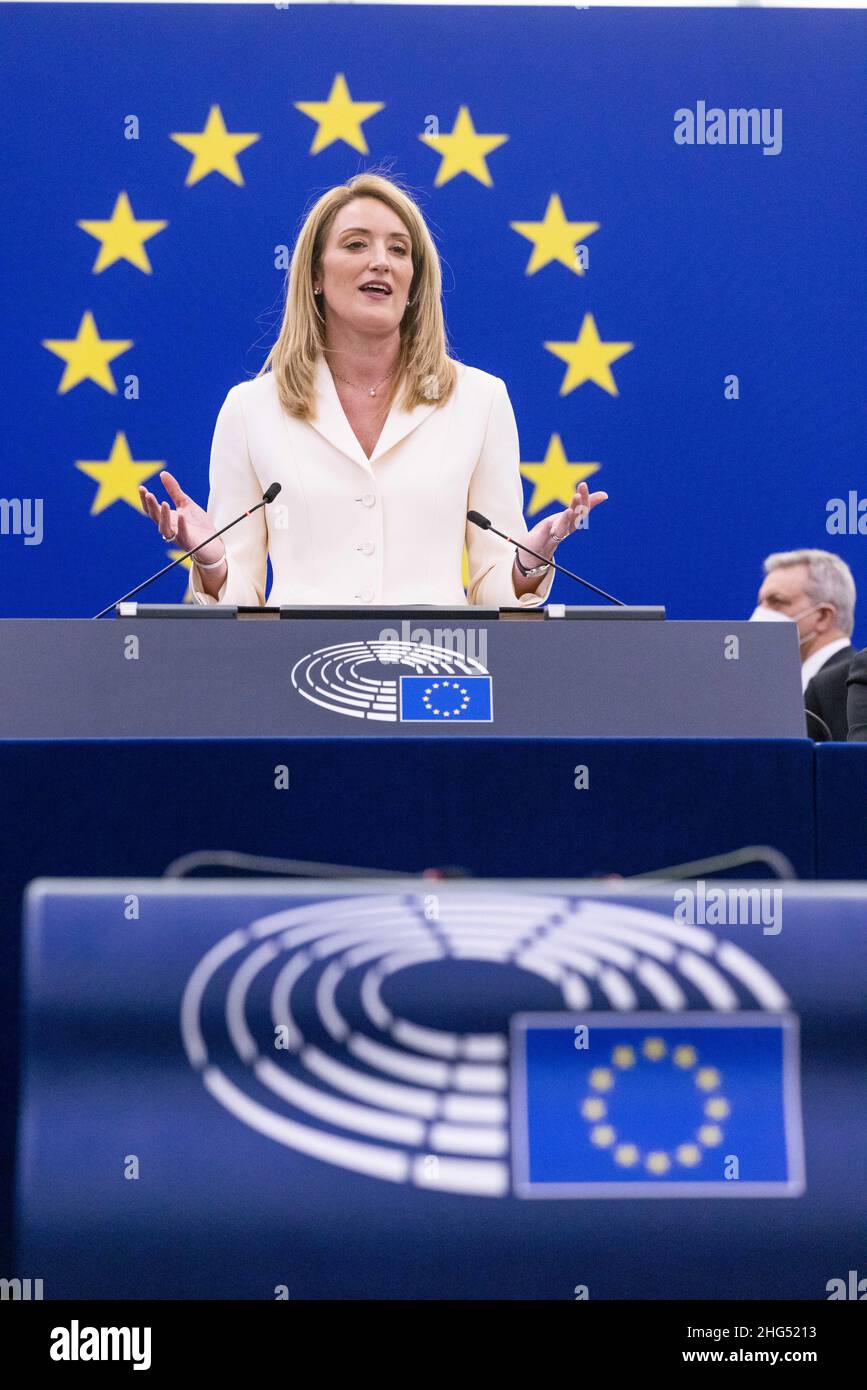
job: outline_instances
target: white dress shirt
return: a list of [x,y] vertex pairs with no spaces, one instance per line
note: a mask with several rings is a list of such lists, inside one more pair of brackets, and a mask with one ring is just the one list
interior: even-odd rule
[[823,646],[806,658],[802,664],[802,691],[806,691],[807,686],[812,678],[827,662],[835,653],[850,645],[850,638],[845,637],[835,640]]
[[[273,577],[267,604],[538,606],[548,597],[555,571],[545,572],[536,592],[518,597],[512,582],[514,546],[465,520],[468,509],[479,510],[501,531],[526,539],[518,434],[513,410],[503,379],[458,362],[454,393],[442,407],[426,402],[406,411],[394,402],[369,460],[350,426],[324,356],[319,357],[315,375],[316,419],[302,422],[281,407],[272,373],[232,386],[217,417],[211,452],[208,512],[216,530],[259,501],[271,482],[281,483],[279,498],[224,534],[228,575],[216,599],[203,591],[197,567],[190,574],[195,602],[258,606],[265,604],[266,566],[270,555]],[[464,541],[468,550],[469,586],[465,594],[461,576]]]

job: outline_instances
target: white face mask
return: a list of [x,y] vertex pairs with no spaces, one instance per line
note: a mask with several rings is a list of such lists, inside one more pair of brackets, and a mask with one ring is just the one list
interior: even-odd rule
[[[821,604],[817,604],[794,616],[790,616],[760,605],[756,607],[750,617],[749,621],[783,621],[797,623],[801,618],[823,606]],[[809,642],[816,635],[814,631],[806,637],[801,637],[799,645]]]

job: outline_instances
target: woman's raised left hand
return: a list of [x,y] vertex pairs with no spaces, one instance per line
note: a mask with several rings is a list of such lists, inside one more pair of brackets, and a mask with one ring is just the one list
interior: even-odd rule
[[[547,559],[551,559],[559,543],[580,526],[586,526],[589,515],[593,508],[608,499],[608,494],[602,490],[590,494],[586,482],[582,481],[576,489],[568,508],[548,516],[536,524],[527,536],[527,544]],[[541,563],[536,557],[521,549],[517,552],[521,561],[528,570]]]

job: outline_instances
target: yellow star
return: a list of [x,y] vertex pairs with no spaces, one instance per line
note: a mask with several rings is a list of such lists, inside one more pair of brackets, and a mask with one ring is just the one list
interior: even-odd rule
[[367,154],[369,150],[362,128],[362,123],[385,107],[383,102],[353,102],[344,74],[339,72],[334,79],[327,101],[297,101],[293,103],[297,109],[319,124],[309,152],[315,155],[337,140],[342,140],[360,153]]
[[559,194],[550,195],[543,222],[530,222],[516,221],[509,224],[512,229],[534,243],[534,249],[525,271],[525,275],[532,275],[552,261],[558,261],[579,275],[584,275],[585,269],[576,256],[575,246],[601,226],[598,222],[567,222]]
[[120,432],[116,435],[109,459],[97,461],[88,460],[76,462],[75,466],[97,482],[99,486],[91,508],[91,515],[97,515],[117,500],[124,500],[141,513],[141,504],[138,491],[139,484],[166,466],[164,460],[134,461],[131,455],[125,433]]
[[449,134],[423,134],[418,137],[443,157],[433,185],[439,187],[462,172],[466,172],[486,186],[491,187],[493,183],[484,157],[511,138],[504,134],[480,134],[476,132],[468,107],[461,105],[454,127]]
[[111,394],[117,394],[117,389],[108,363],[133,346],[133,340],[101,340],[92,313],[86,310],[80,322],[76,340],[42,340],[42,345],[67,363],[57,393],[64,394],[84,380],[91,380]]
[[92,273],[97,274],[123,258],[145,273],[153,272],[143,243],[163,230],[168,224],[165,220],[136,220],[126,192],[122,191],[118,196],[110,220],[79,220],[76,225],[102,243]]
[[238,186],[243,186],[244,182],[236,156],[262,137],[256,133],[229,133],[226,128],[220,107],[216,105],[211,105],[204,131],[196,133],[172,133],[170,138],[194,156],[185,180],[185,186],[191,186],[212,172],[219,172]]
[[554,434],[550,438],[544,461],[520,464],[520,471],[534,486],[526,511],[529,516],[540,511],[555,501],[565,507],[569,505],[579,483],[600,469],[598,462],[568,462],[559,434]]
[[569,368],[560,387],[559,394],[564,395],[588,381],[592,381],[610,394],[615,396],[619,394],[609,365],[633,349],[634,344],[625,342],[604,342],[600,340],[593,315],[586,312],[578,339],[573,342],[545,342],[545,348],[566,362]]

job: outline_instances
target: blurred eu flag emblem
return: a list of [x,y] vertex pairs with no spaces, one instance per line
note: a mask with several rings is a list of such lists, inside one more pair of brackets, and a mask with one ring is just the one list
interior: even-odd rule
[[777,1014],[600,1014],[520,1014],[512,1020],[512,1107],[514,1186],[523,1197],[794,1196],[804,1191],[797,1019]]
[[488,675],[450,677],[406,676],[400,677],[400,721],[415,722],[426,722],[430,721],[447,723],[492,722],[492,678]]

